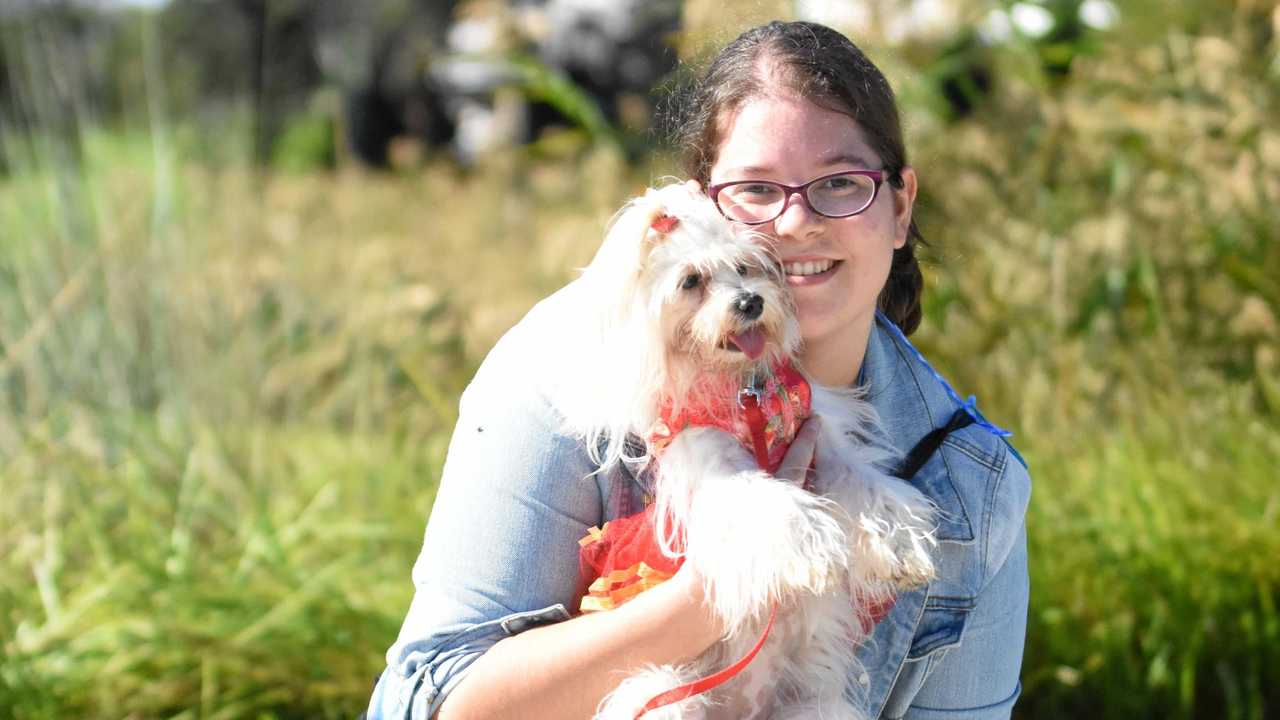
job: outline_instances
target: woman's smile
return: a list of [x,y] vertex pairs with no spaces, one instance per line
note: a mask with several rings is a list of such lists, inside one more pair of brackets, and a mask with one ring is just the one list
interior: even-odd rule
[[793,288],[802,288],[825,283],[841,269],[843,261],[828,259],[804,259],[798,260],[784,261],[783,266],[787,285]]

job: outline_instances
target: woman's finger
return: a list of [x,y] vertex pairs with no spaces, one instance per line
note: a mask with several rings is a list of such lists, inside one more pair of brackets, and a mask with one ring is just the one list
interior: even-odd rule
[[817,440],[821,430],[821,420],[817,417],[812,417],[805,422],[797,433],[781,463],[775,476],[789,481],[795,484],[804,484],[814,460]]

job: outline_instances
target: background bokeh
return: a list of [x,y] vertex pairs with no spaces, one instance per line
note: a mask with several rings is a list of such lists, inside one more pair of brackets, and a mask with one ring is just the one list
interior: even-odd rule
[[1028,518],[1033,586],[1019,718],[1280,718],[1280,228],[1280,9],[1262,0],[1106,0],[606,3],[635,10],[621,32],[604,20],[567,28],[552,2],[53,1],[5,0],[0,6],[0,718],[351,718],[361,710],[413,593],[408,571],[418,550],[462,387],[494,340],[589,259],[612,212],[647,185],[677,169],[653,119],[706,52],[767,17],[818,19],[846,30],[886,71],[898,91],[922,191],[917,211],[927,241],[925,321],[915,338],[927,355],[998,424],[1012,428],[1036,481]]

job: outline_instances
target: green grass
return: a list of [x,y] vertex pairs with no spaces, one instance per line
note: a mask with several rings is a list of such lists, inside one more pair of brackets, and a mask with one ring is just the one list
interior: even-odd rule
[[623,186],[597,189],[595,206],[583,206],[576,192],[580,172],[623,175],[615,150],[586,153],[580,165],[494,166],[465,176],[447,165],[392,177],[359,174],[259,176],[239,166],[215,170],[192,164],[158,166],[146,138],[94,132],[85,137],[83,166],[69,178],[44,165],[0,182],[0,226],[7,229],[0,292],[0,469],[0,715],[22,718],[101,717],[353,717],[366,700],[412,595],[409,573],[430,507],[461,390],[487,347],[538,298],[565,282],[588,258]]
[[1275,485],[1275,469],[1280,458],[1280,435],[1249,415],[1229,411],[1187,420],[1187,409],[1170,404],[1153,410],[1145,420],[1081,442],[1066,439],[1066,450],[1035,442],[1036,496],[1028,516],[1032,550],[1032,605],[1022,713],[1027,717],[1203,717],[1264,718],[1280,704],[1274,680],[1280,668],[1280,619],[1274,603],[1280,575],[1273,558],[1280,556],[1280,496]]
[[[0,686],[0,706],[12,707],[18,717],[123,717],[132,716],[255,717],[261,712],[298,717],[352,717],[366,694],[387,638],[393,637],[410,594],[404,562],[415,553],[444,451],[431,437],[418,442],[321,430],[203,427],[172,418],[139,418],[117,422],[106,442],[78,444],[34,428],[25,453],[10,460],[5,476],[5,527],[26,529],[8,554],[0,599],[6,610],[0,626],[6,640]],[[101,429],[74,425],[93,421],[86,412],[66,430],[92,439]]]

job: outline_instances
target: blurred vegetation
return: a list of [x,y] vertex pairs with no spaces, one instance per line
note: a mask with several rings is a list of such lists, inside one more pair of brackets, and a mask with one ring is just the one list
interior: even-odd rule
[[[613,142],[563,134],[460,168],[435,155],[409,152],[394,174],[367,174],[344,160],[322,103],[290,116],[266,171],[253,166],[254,122],[234,103],[212,125],[172,108],[164,34],[140,12],[123,19],[119,108],[63,83],[41,83],[34,53],[57,50],[4,33],[7,90],[26,102],[0,115],[0,424],[0,715],[8,717],[352,717],[361,710],[412,595],[408,572],[419,546],[461,390],[491,343],[527,309],[585,265],[617,205],[674,166],[663,154],[631,166]],[[1272,4],[1180,1],[1154,15],[1133,4],[1110,30],[983,39],[992,4],[959,5],[964,30],[891,42],[850,30],[889,73],[903,101],[912,159],[923,181],[917,216],[931,247],[921,348],[998,423],[1014,428],[1036,483],[1028,520],[1033,594],[1019,718],[1272,717],[1280,706],[1280,566],[1280,327],[1280,13]],[[686,54],[731,35],[708,3],[689,4]],[[780,10],[763,3],[737,20],[745,25]]]

